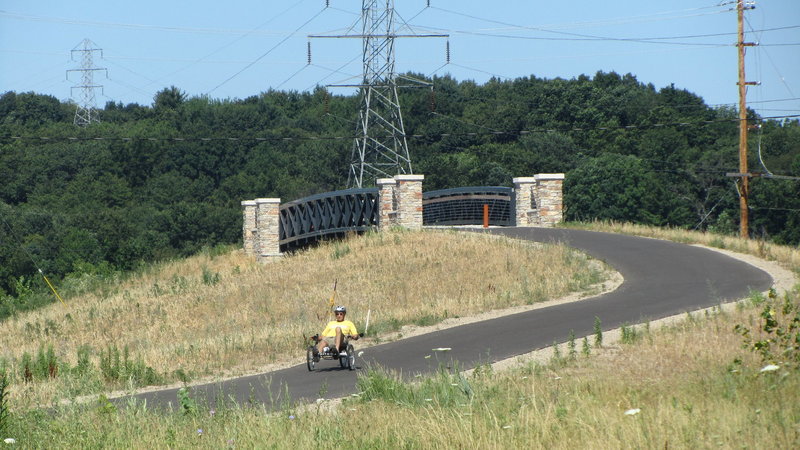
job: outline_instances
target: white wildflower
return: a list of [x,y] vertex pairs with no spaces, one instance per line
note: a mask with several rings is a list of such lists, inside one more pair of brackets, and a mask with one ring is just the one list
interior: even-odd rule
[[632,409],[626,410],[624,414],[630,416],[636,415],[642,411],[638,408],[636,408]]
[[16,443],[16,440],[13,438],[6,438],[5,440],[4,438],[4,443],[7,444],[12,445]]
[[780,367],[776,365],[772,364],[769,364],[760,369],[760,372],[770,372],[778,370]]

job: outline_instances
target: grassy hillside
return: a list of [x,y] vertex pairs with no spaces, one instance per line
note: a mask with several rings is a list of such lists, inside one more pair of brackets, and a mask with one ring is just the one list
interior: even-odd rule
[[[482,366],[470,374],[446,371],[405,384],[394,374],[373,371],[359,374],[359,393],[341,401],[322,399],[312,406],[286,404],[283,410],[269,413],[257,405],[228,405],[209,408],[194,401],[190,389],[176,399],[177,413],[164,416],[138,403],[119,410],[102,397],[89,403],[61,407],[52,415],[25,409],[25,405],[43,385],[66,387],[58,381],[21,383],[17,372],[11,371],[6,396],[0,395],[0,439],[11,437],[24,447],[236,448],[392,448],[799,448],[800,442],[800,317],[800,285],[791,291],[766,297],[756,294],[732,308],[715,308],[661,329],[647,324],[623,329],[619,342],[599,334],[560,345],[546,362],[525,362],[501,373]],[[449,295],[459,292],[467,312],[500,304],[497,293],[509,288],[510,296],[523,302],[534,301],[519,284],[534,271],[541,275],[578,267],[563,285],[576,288],[588,273],[598,274],[588,260],[561,247],[541,247],[477,236],[448,233],[399,233],[374,235],[329,244],[266,266],[256,265],[236,254],[207,255],[157,268],[126,284],[122,291],[108,293],[105,300],[87,298],[71,303],[71,308],[90,309],[108,301],[120,317],[128,310],[112,304],[115,297],[151,292],[136,298],[166,305],[188,299],[222,299],[209,293],[249,278],[267,287],[295,271],[317,275],[338,271],[341,302],[355,305],[370,291],[345,289],[356,279],[345,276],[343,262],[385,261],[386,272],[373,275],[390,283],[397,265],[409,259],[419,266],[426,259],[413,251],[425,241],[428,268],[442,267],[449,275],[476,265],[482,269],[458,279]],[[625,232],[668,235],[677,240],[711,239],[722,245],[767,255],[787,265],[798,260],[798,249],[759,244],[751,247],[738,239],[625,227]],[[540,256],[548,251],[547,265],[485,290],[482,272],[502,271],[511,256]],[[418,313],[382,320],[385,331],[404,320],[413,322],[442,311],[423,301],[413,308]],[[153,294],[155,284],[168,285],[181,277],[191,280],[184,293]],[[308,309],[323,310],[330,292],[329,282],[309,287],[317,306]],[[55,320],[66,313],[54,307],[38,320]],[[170,328],[153,316],[145,328]],[[47,338],[33,342],[15,341],[14,345],[32,348]],[[188,328],[202,320],[188,318],[177,328]],[[246,308],[248,295],[241,294],[240,310]],[[78,360],[66,371],[80,373]],[[367,297],[375,303],[386,291]],[[553,269],[553,261],[564,261],[564,267]],[[53,343],[70,342],[63,335]],[[426,280],[413,283],[418,289]]]
[[4,344],[0,352],[0,369],[7,368],[17,389],[11,391],[16,405],[44,404],[80,395],[130,387],[216,378],[266,370],[268,366],[303,362],[304,338],[320,331],[328,318],[328,305],[334,283],[338,279],[336,303],[349,306],[349,317],[363,330],[368,309],[372,311],[368,339],[379,340],[406,324],[431,325],[446,318],[472,315],[490,310],[534,303],[586,288],[604,278],[603,265],[563,246],[526,243],[474,234],[398,231],[375,233],[329,243],[261,265],[237,250],[216,254],[212,252],[156,266],[116,286],[105,286],[71,300],[66,306],[59,303],[3,321],[0,326]]
[[12,416],[6,435],[29,447],[236,448],[560,448],[798,448],[800,444],[800,378],[798,374],[799,349],[778,345],[772,346],[765,359],[741,346],[746,343],[736,325],[749,329],[753,339],[775,338],[777,334],[758,331],[764,323],[763,312],[773,311],[779,328],[787,330],[798,316],[799,289],[772,300],[756,295],[729,313],[716,309],[708,313],[688,317],[682,323],[658,330],[645,325],[627,331],[622,342],[597,345],[595,337],[575,346],[574,355],[567,344],[547,364],[529,363],[497,374],[485,366],[468,375],[443,372],[407,385],[392,374],[373,372],[359,375],[360,392],[338,403],[320,399],[315,406],[287,406],[279,412],[265,412],[257,406],[231,405],[210,409],[195,403],[190,392],[179,401],[179,410],[169,415],[153,412],[141,404],[118,410],[102,399],[89,405],[66,407],[54,415],[28,413]]

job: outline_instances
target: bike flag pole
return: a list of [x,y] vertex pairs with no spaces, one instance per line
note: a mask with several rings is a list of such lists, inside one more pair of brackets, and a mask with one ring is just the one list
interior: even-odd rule
[[329,315],[329,322],[332,318],[332,314],[333,308],[335,304],[336,292],[336,288],[338,283],[338,279],[335,279],[334,283],[333,292],[329,300],[329,309],[328,307]]
[[368,328],[369,326],[371,309],[368,308],[368,310],[365,327],[364,334],[365,335],[367,335]]

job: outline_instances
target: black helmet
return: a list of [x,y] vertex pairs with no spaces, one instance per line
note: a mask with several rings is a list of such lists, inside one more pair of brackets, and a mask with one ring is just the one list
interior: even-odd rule
[[334,313],[343,312],[341,313],[346,313],[346,309],[345,307],[340,305],[341,306],[336,306],[334,309]]

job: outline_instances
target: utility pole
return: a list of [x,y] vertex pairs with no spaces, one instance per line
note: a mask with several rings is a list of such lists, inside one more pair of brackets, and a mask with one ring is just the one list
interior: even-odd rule
[[[362,33],[339,35],[309,35],[309,38],[357,38],[362,40],[362,58],[363,74],[361,84],[349,84],[329,85],[336,87],[358,87],[360,91],[360,108],[355,140],[352,148],[347,187],[361,188],[365,184],[382,177],[390,177],[396,174],[412,174],[412,169],[398,96],[398,87],[431,87],[430,83],[408,77],[399,77],[395,74],[395,50],[394,43],[396,38],[449,37],[445,34],[397,34],[394,25],[394,0],[362,0]],[[403,85],[398,84],[398,77],[408,82]]]
[[94,72],[99,71],[105,71],[107,76],[107,69],[94,67],[93,60],[93,52],[99,52],[102,58],[102,49],[96,48],[96,46],[90,39],[85,39],[70,51],[73,62],[76,52],[80,54],[81,62],[81,69],[68,69],[66,75],[69,80],[69,72],[81,72],[81,83],[71,87],[71,94],[76,88],[81,90],[80,96],[76,103],[77,104],[74,119],[74,125],[81,126],[87,126],[94,122],[99,122],[98,114],[95,108],[95,88],[103,89],[103,86],[94,84],[93,79]]
[[748,129],[746,103],[747,86],[758,84],[754,82],[747,82],[745,76],[745,48],[757,44],[744,42],[744,11],[755,8],[754,2],[742,0],[737,0],[738,39],[737,43],[738,51],[738,77],[739,99],[739,174],[741,178],[739,188],[740,210],[740,237],[749,238],[749,216],[748,212],[749,182],[751,175],[748,171],[747,150],[747,135]]

